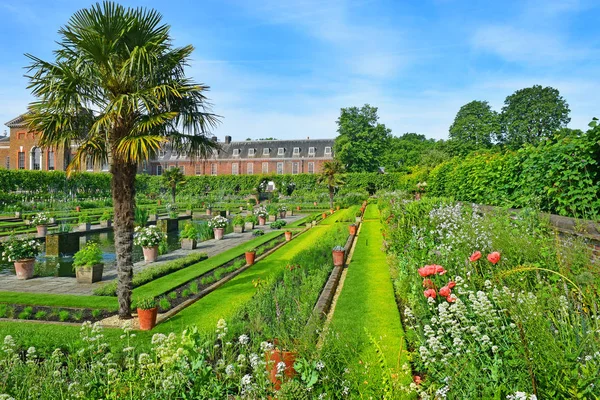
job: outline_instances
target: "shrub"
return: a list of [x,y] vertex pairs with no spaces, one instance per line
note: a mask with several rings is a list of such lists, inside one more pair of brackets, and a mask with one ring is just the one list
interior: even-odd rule
[[65,310],[62,310],[58,312],[58,317],[61,322],[65,322],[66,321],[70,318],[70,314],[69,312]]
[[157,307],[157,303],[155,299],[150,297],[146,298],[144,298],[137,300],[136,305],[137,308],[144,310],[149,310],[153,308]]
[[278,220],[271,223],[270,226],[273,229],[280,229],[286,225],[287,223],[286,221],[282,220]]
[[264,231],[263,231],[259,229],[255,229],[252,234],[254,236],[260,236],[264,235]]
[[198,237],[199,232],[195,225],[191,222],[187,221],[184,226],[184,229],[179,233],[180,239],[189,239],[196,240]]
[[244,225],[244,217],[240,216],[242,215],[238,215],[233,219],[232,224],[235,226],[240,226]]
[[96,242],[88,242],[83,248],[76,252],[73,258],[73,267],[91,267],[102,262],[103,258],[102,250],[101,250]]
[[139,226],[135,228],[134,237],[134,244],[138,246],[147,247],[151,247],[158,246],[163,240],[165,236],[163,232],[156,226],[141,227]]

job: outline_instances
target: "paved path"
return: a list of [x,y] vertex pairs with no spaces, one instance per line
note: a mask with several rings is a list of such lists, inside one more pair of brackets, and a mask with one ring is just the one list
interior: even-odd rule
[[[17,280],[15,275],[0,275],[0,291],[26,292],[41,293],[83,295],[92,295],[95,288],[107,282],[117,278],[116,269],[114,264],[104,268],[103,281],[92,284],[83,284],[77,283],[74,277],[38,277],[28,280]],[[253,238],[251,231],[242,233],[231,233],[224,236],[223,240],[210,240],[199,243],[197,250],[185,250],[179,249],[159,257],[157,261],[149,264],[141,261],[134,264],[134,274],[150,266],[156,266],[161,264],[184,256],[194,252],[205,252],[211,257],[244,243]],[[295,221],[300,218],[304,217],[304,215],[295,215],[284,219],[288,224]],[[261,226],[255,228],[265,230],[270,228],[267,226]]]

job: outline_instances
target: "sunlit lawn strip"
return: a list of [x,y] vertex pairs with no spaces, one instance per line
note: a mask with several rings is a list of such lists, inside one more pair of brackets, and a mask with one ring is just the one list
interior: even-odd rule
[[133,290],[133,298],[151,297],[155,297],[167,292],[203,274],[244,254],[246,250],[259,246],[279,236],[283,235],[283,231],[279,230],[266,233],[265,235],[258,237],[201,262],[150,282]]
[[32,293],[18,292],[10,292],[2,291],[0,294],[0,303],[31,305],[58,307],[88,308],[97,309],[117,310],[118,306],[117,299],[113,297],[85,296],[62,294]]
[[190,326],[198,326],[201,330],[213,329],[217,321],[221,318],[229,318],[255,294],[256,288],[253,282],[258,279],[267,280],[286,266],[289,261],[297,254],[308,249],[320,240],[323,236],[327,234],[331,227],[324,227],[320,229],[311,229],[289,244],[276,251],[265,259],[260,261],[247,270],[197,302],[184,310],[168,321],[158,326],[155,331],[167,332],[180,330]]
[[[408,363],[404,336],[385,253],[381,251],[382,239],[380,231],[381,225],[379,221],[367,221],[363,223],[342,290],[336,306],[331,325],[333,332],[339,333],[342,341],[347,341],[363,351],[357,356],[364,361],[376,362],[376,356],[373,345],[369,343],[369,338],[365,330],[377,341],[386,357],[388,367],[395,368],[400,374],[402,363]],[[402,378],[408,381],[412,378],[408,375]]]
[[379,219],[379,212],[377,204],[369,204],[366,209],[364,215],[364,219],[367,220]]

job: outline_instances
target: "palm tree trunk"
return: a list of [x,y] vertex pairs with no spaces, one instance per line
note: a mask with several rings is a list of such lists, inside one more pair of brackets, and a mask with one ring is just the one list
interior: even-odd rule
[[329,189],[330,205],[330,209],[333,209],[334,190],[334,188],[330,184]]
[[172,186],[171,189],[172,201],[172,203],[175,207],[176,203],[176,186]]
[[131,318],[131,302],[133,267],[133,261],[132,257],[133,245],[134,219],[135,197],[135,187],[136,165],[122,160],[113,159],[112,170],[112,193],[114,213],[114,233],[118,280],[117,293],[119,308],[119,319],[127,319]]

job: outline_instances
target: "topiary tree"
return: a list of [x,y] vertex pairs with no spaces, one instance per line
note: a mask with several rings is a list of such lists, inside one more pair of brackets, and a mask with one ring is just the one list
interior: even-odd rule
[[319,183],[327,185],[329,193],[330,204],[330,208],[333,208],[333,202],[335,190],[337,187],[344,184],[344,180],[339,176],[344,172],[344,168],[340,161],[336,159],[331,161],[327,161],[323,163],[321,175],[319,176],[318,181]]
[[174,167],[167,170],[163,172],[162,179],[164,185],[167,186],[171,193],[172,200],[172,204],[176,204],[176,198],[177,186],[185,183],[186,181],[185,177],[180,168]]

